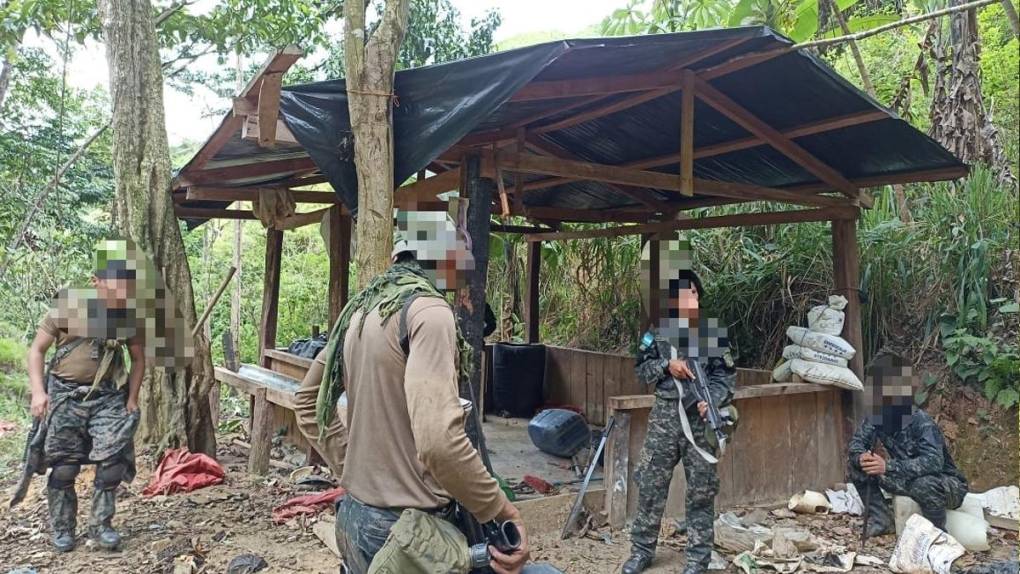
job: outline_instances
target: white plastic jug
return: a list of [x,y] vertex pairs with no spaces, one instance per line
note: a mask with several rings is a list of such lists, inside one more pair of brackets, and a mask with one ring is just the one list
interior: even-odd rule
[[[971,495],[967,495],[960,509],[947,511],[947,518],[946,531],[969,551],[984,551],[990,549],[987,538],[989,524],[982,518],[982,514],[975,513],[975,501]],[[901,535],[908,519],[915,514],[921,515],[921,510],[918,504],[911,498],[904,496],[894,496],[893,501],[897,536]],[[978,501],[977,511],[983,512]]]

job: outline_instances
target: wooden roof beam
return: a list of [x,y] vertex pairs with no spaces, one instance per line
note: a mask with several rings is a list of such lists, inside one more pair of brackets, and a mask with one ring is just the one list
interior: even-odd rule
[[528,242],[595,238],[602,237],[615,237],[651,233],[660,233],[680,230],[727,227],[738,227],[792,223],[856,219],[858,212],[857,208],[849,207],[832,207],[828,208],[758,213],[747,213],[689,219],[680,219],[675,221],[623,226],[601,229],[527,234],[525,237]]
[[[781,132],[786,137],[791,139],[845,128],[866,123],[888,119],[892,116],[881,110],[869,110],[804,124]],[[694,160],[706,158],[765,145],[763,140],[755,136],[751,136],[698,148],[694,152]],[[626,163],[620,166],[641,169],[646,169],[680,163],[681,157],[677,152]],[[576,180],[563,178],[535,181],[525,185],[525,191],[550,187]],[[819,189],[824,190],[832,189],[823,184]]]
[[[246,117],[242,127],[241,137],[244,139],[257,142],[260,147],[274,147],[276,143],[281,143],[291,145],[301,145],[286,124],[282,119],[277,119],[272,124],[275,128],[271,136],[260,129],[261,122],[258,115],[251,115]],[[272,145],[264,143],[271,141]],[[263,125],[271,125],[267,123]]]
[[859,190],[856,186],[839,173],[777,130],[764,122],[703,79],[695,77],[695,91],[698,98],[754,135],[760,138],[788,157],[806,170],[852,199],[858,201],[867,208],[874,203],[868,194]]
[[[226,143],[244,124],[243,118],[231,113],[223,121],[210,138],[182,170],[183,175],[200,169],[219,152]],[[277,73],[281,74],[287,71],[303,54],[302,49],[292,45],[279,50],[268,58],[255,76],[251,79],[237,97],[251,99],[252,93],[257,93],[256,88],[260,89],[264,74],[271,73]]]
[[[859,178],[851,181],[858,187],[865,188],[887,185],[953,180],[965,177],[969,172],[969,168],[965,166],[954,167],[915,171],[896,174],[875,176],[866,178]],[[813,183],[804,185],[792,186],[786,189],[802,193],[815,193],[833,191],[831,187],[823,183]]]
[[[680,186],[678,177],[672,174],[599,164],[526,154],[516,154],[502,151],[496,153],[496,164],[504,170],[565,177],[679,192]],[[790,191],[747,184],[724,182],[694,178],[694,191],[699,194],[751,201],[775,201],[812,206],[841,206],[852,205],[849,201],[833,197],[808,195]]]
[[213,183],[229,180],[251,178],[276,174],[283,174],[297,172],[311,172],[319,169],[310,157],[299,157],[290,159],[242,164],[201,170],[189,173],[178,183],[178,187],[189,187],[194,184]]
[[422,180],[417,181],[397,188],[394,197],[394,202],[405,207],[413,205],[419,202],[436,202],[438,194],[459,189],[461,176],[460,168],[455,168]]
[[[179,201],[251,201],[257,199],[260,191],[281,191],[286,188],[264,186],[254,187],[237,187],[193,186],[188,188],[186,194],[177,194],[183,198]],[[296,203],[307,203],[336,204],[340,201],[333,191],[320,191],[288,190]]]
[[525,216],[533,219],[540,220],[545,224],[553,226],[551,222],[584,222],[595,223],[618,222],[647,222],[658,217],[655,213],[645,210],[607,209],[585,209],[550,207],[530,206],[524,205]]
[[[675,212],[676,208],[655,198],[650,190],[643,188],[637,188],[624,185],[608,184],[611,189],[631,199],[635,200],[656,212],[665,213]],[[540,135],[528,134],[524,137],[530,145],[547,155],[573,160],[581,159],[571,152]],[[515,184],[514,191],[516,197],[518,188]],[[524,186],[522,184],[520,195],[523,195]]]

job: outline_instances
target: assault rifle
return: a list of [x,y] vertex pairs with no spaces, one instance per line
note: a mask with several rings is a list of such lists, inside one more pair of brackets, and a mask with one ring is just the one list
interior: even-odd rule
[[686,360],[689,366],[693,367],[695,377],[690,386],[698,402],[705,402],[708,406],[706,417],[709,426],[715,435],[717,440],[720,455],[724,454],[728,438],[725,429],[730,423],[722,414],[709,391],[708,378],[700,362],[695,358]]

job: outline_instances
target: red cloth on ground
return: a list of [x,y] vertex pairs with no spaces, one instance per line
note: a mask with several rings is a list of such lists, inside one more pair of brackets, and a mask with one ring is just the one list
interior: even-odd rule
[[151,496],[161,494],[171,494],[179,492],[187,492],[222,483],[224,478],[225,472],[222,466],[215,460],[207,455],[192,453],[185,447],[177,449],[171,449],[167,451],[157,467],[150,482],[143,491],[143,496]]
[[316,514],[335,502],[345,494],[345,489],[341,487],[312,494],[295,497],[288,500],[281,505],[273,508],[272,515],[274,523],[281,524],[293,517],[305,514]]

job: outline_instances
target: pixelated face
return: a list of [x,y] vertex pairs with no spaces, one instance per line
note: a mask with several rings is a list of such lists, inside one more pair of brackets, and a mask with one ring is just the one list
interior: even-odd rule
[[112,278],[102,278],[94,275],[92,279],[92,284],[96,291],[99,298],[104,301],[109,308],[124,308],[131,305],[133,296],[135,291],[135,283],[134,279],[110,277]]
[[678,312],[680,317],[697,318],[699,306],[699,295],[695,286],[686,280],[681,280],[677,296],[675,299]]
[[869,370],[872,387],[872,391],[866,402],[872,423],[892,433],[908,425],[912,417],[914,389],[914,378],[911,366],[898,358],[879,357]]
[[455,225],[446,212],[410,211],[400,211],[397,216],[397,229],[407,251],[414,253],[416,259],[439,290],[450,291],[457,290],[465,285],[469,272],[474,270],[475,264],[468,239]]

